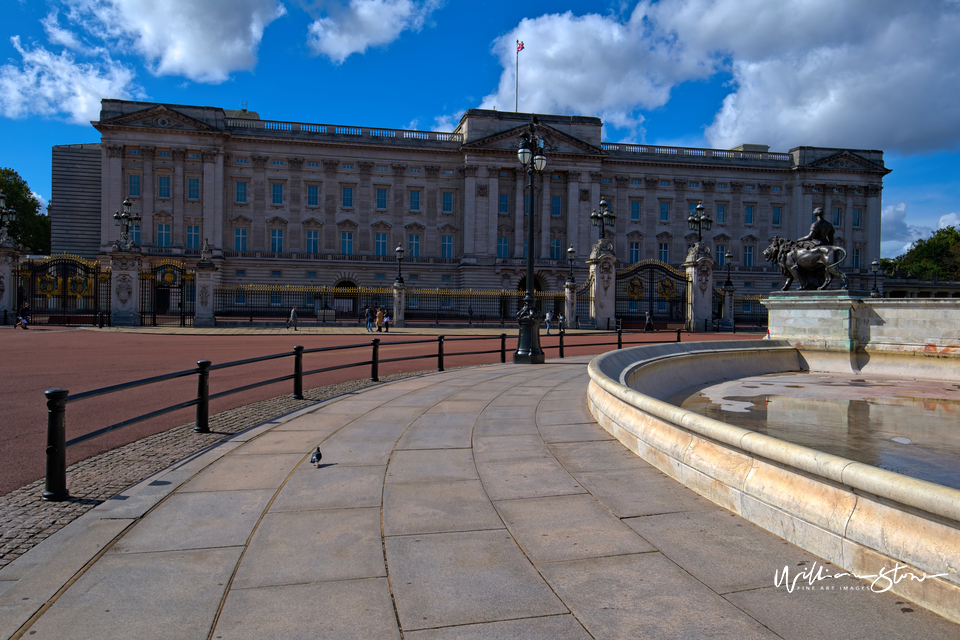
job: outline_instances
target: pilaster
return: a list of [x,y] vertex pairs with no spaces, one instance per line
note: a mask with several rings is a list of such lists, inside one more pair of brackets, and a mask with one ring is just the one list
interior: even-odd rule
[[0,318],[6,317],[7,324],[16,323],[17,303],[17,274],[20,252],[16,248],[8,247],[0,247]]
[[142,262],[142,254],[133,252],[120,252],[116,251],[109,254],[111,263],[111,326],[139,326],[140,273]]

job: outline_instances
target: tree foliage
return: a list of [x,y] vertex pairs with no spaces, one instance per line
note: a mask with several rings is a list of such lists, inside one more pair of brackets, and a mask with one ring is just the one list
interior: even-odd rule
[[33,194],[26,181],[14,170],[10,168],[0,168],[0,189],[6,196],[6,207],[16,210],[16,220],[9,226],[8,233],[18,241],[25,250],[32,253],[49,254],[51,249],[51,227],[49,217],[41,211],[40,203]]
[[889,274],[897,267],[906,275],[912,274],[923,280],[960,280],[960,232],[953,225],[936,230],[929,238],[917,240],[906,253],[890,261],[884,261],[884,271]]

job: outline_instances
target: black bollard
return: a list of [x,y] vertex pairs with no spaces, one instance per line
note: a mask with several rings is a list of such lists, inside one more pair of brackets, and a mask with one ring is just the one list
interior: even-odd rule
[[66,467],[65,410],[66,400],[69,390],[56,388],[43,392],[47,399],[48,421],[47,427],[46,474],[45,489],[42,494],[42,498],[46,501],[64,501],[70,497],[66,485]]
[[198,388],[197,399],[196,422],[194,431],[198,433],[209,433],[209,369],[212,361],[202,360],[197,362],[198,368]]

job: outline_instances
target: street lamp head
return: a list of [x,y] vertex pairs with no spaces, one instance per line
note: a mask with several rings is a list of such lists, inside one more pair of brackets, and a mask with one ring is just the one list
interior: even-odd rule
[[518,151],[518,158],[520,162],[525,168],[529,166],[533,156],[533,153],[530,147],[529,139],[522,139]]
[[546,165],[546,158],[540,149],[538,149],[537,154],[533,157],[534,169],[538,172],[543,171]]
[[395,253],[397,257],[398,261],[403,259],[404,251],[404,250],[400,244],[399,243],[396,249],[395,248]]
[[727,262],[728,266],[733,257],[732,253],[730,251],[726,251],[725,256],[724,254],[725,261]]
[[871,264],[870,267],[871,272],[875,274],[877,274],[879,270],[880,266],[880,265],[879,261],[875,259]]
[[129,198],[126,198],[123,202],[123,213],[126,217],[130,217],[131,210],[132,204]]
[[571,244],[566,253],[567,253],[568,260],[572,262],[575,260],[576,252],[572,244]]

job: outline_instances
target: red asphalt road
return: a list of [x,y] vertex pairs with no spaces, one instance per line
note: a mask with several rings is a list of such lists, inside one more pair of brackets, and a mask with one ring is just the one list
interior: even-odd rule
[[[370,337],[363,335],[296,334],[266,335],[183,335],[126,333],[34,325],[28,332],[0,326],[0,352],[3,362],[0,387],[0,496],[42,477],[45,471],[46,415],[44,389],[67,388],[71,394],[194,368],[198,360],[209,360],[216,364],[291,351],[296,344],[309,348],[365,344],[364,349],[304,355],[303,371],[371,359]],[[65,436],[69,439],[146,413],[196,398],[196,375],[67,404]],[[67,465],[195,419],[194,406],[141,423],[137,423],[67,449]],[[432,355],[426,359],[380,364],[379,375],[413,371],[436,370],[436,337],[399,334],[381,337],[380,360],[415,355]],[[292,374],[292,357],[210,372],[210,394],[271,378]],[[499,349],[499,339],[460,341],[449,335],[445,340],[445,368],[499,362],[499,353],[456,356],[458,352]],[[292,392],[292,381],[284,381],[211,401],[211,414]],[[602,353],[616,346],[616,336],[572,335],[565,336],[565,356]],[[370,377],[369,365],[308,376],[304,381],[304,389]],[[541,343],[548,358],[557,357],[557,337],[541,335]],[[729,334],[683,334],[683,341],[731,339]],[[631,340],[672,340],[674,333],[664,332],[634,336]],[[609,347],[575,347],[576,343],[607,342]],[[508,333],[507,356],[510,360],[516,338]],[[421,344],[390,345],[405,340],[429,340]],[[745,334],[734,338],[757,338],[761,335]]]

